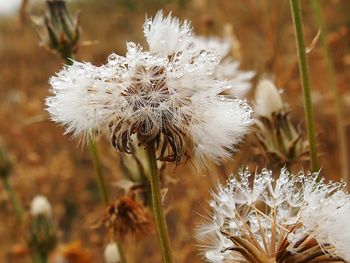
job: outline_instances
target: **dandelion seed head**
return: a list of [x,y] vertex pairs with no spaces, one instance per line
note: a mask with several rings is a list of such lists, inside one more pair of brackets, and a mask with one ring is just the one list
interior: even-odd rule
[[[67,66],[50,80],[52,96],[47,99],[46,103],[53,120],[66,126],[66,132],[82,137],[104,133],[109,136],[112,144],[117,150],[130,153],[133,134],[137,135],[138,144],[144,145],[153,140],[157,141],[159,148],[166,148],[162,160],[180,162],[183,157],[189,158],[192,154],[199,160],[210,158],[217,161],[230,157],[235,145],[240,142],[252,123],[251,116],[251,109],[245,101],[224,95],[225,91],[232,88],[231,81],[216,79],[215,70],[220,61],[220,56],[213,50],[197,49],[194,43],[186,45],[191,32],[189,22],[181,22],[176,18],[164,17],[161,11],[154,18],[146,20],[144,28],[150,48],[148,52],[141,46],[132,42],[127,42],[127,51],[125,56],[114,54],[109,55],[107,64],[100,66],[94,66],[89,63],[74,62],[72,66]],[[164,38],[168,44],[159,46],[151,43],[161,43],[160,37]],[[172,47],[169,43],[176,43]]]
[[[345,192],[343,183],[326,182],[320,178],[318,173],[308,173],[300,172],[295,175],[282,168],[279,177],[274,179],[272,172],[268,169],[264,169],[253,176],[248,170],[241,170],[237,176],[232,176],[228,181],[226,186],[219,185],[216,191],[212,193],[212,199],[210,203],[211,214],[208,222],[199,227],[198,236],[204,255],[209,262],[226,262],[230,260],[244,260],[245,255],[240,252],[248,244],[239,243],[243,240],[248,241],[253,256],[272,258],[281,260],[290,257],[301,258],[306,248],[315,246],[329,258],[349,260],[350,256],[348,248],[350,244],[350,227],[346,220],[350,215],[350,196]],[[262,251],[264,254],[253,254],[257,251]],[[276,255],[273,251],[280,251]]]

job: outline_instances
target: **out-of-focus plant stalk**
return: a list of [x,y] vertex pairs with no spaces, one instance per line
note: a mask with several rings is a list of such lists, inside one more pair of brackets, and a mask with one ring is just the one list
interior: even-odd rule
[[156,141],[152,141],[148,143],[146,148],[150,174],[149,175],[149,179],[151,187],[152,201],[153,210],[155,218],[156,225],[157,227],[158,237],[160,244],[164,263],[173,263],[172,256],[170,246],[170,241],[168,233],[166,220],[162,206],[161,189],[159,174],[157,164],[155,145]]
[[11,203],[15,211],[17,217],[20,222],[24,221],[23,220],[23,209],[21,205],[16,197],[9,181],[9,179],[6,175],[6,177],[2,178],[4,188],[7,193]]
[[89,148],[91,156],[92,157],[95,169],[95,171],[97,178],[98,185],[101,197],[103,201],[107,206],[109,199],[108,191],[107,191],[103,175],[102,170],[101,164],[100,160],[97,146],[95,141],[90,135],[89,142]]
[[11,158],[7,150],[0,139],[0,178],[2,181],[4,190],[5,190],[13,207],[14,210],[17,217],[20,222],[23,222],[23,210],[22,206],[16,196],[10,183],[9,178],[10,177],[13,163]]
[[318,162],[315,130],[313,120],[313,112],[312,105],[311,90],[308,72],[308,66],[306,57],[306,53],[303,28],[302,21],[301,9],[299,0],[290,0],[291,11],[292,15],[296,40],[298,56],[299,64],[300,76],[303,89],[304,100],[304,104],[306,119],[308,136],[310,151],[311,166],[313,171],[318,171]]
[[325,61],[328,73],[330,83],[330,87],[333,93],[334,107],[336,111],[337,131],[339,140],[338,144],[339,144],[340,157],[342,172],[342,176],[343,180],[349,183],[350,179],[348,160],[349,155],[347,147],[347,143],[346,130],[344,124],[344,117],[342,100],[338,90],[338,85],[335,72],[334,66],[328,44],[327,39],[327,33],[322,13],[320,4],[318,0],[311,0],[311,5],[313,10],[315,22],[317,26],[321,29],[320,37],[320,41],[322,46]]

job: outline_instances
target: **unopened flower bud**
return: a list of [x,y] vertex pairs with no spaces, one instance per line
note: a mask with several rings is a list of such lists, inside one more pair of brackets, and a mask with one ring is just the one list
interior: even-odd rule
[[258,116],[255,121],[255,133],[261,147],[263,155],[269,159],[272,164],[279,165],[288,165],[305,159],[305,157],[308,151],[308,141],[304,140],[302,131],[292,123],[289,117],[290,111],[287,106],[283,101],[274,83],[269,80],[263,79],[258,85],[255,95],[256,106],[255,109]]
[[255,110],[258,115],[267,117],[271,116],[273,112],[281,111],[279,110],[283,109],[283,102],[279,92],[273,82],[267,79],[263,79],[258,83],[257,88],[255,94],[255,101],[256,103]]
[[50,204],[46,197],[40,195],[35,197],[32,201],[30,211],[32,217],[29,228],[28,245],[32,251],[34,253],[39,255],[43,258],[47,258],[50,252],[55,248],[57,240],[57,235],[56,230],[51,217],[52,213],[52,209]]
[[115,242],[111,242],[105,247],[104,254],[105,262],[108,263],[116,263],[120,262],[120,254],[116,243]]
[[41,40],[41,45],[42,45],[49,50],[59,54],[63,58],[66,60],[70,57],[75,53],[76,53],[80,36],[79,17],[77,14],[74,20],[68,11],[66,5],[65,0],[47,0],[48,14],[40,21],[32,20],[37,26],[39,36]]
[[49,202],[45,196],[39,195],[35,197],[34,198],[31,203],[31,208],[30,212],[33,217],[44,216],[48,218],[50,218],[52,214],[52,208]]

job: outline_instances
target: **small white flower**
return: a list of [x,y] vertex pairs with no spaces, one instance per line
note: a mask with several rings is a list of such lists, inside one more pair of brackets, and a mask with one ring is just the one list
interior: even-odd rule
[[111,242],[105,247],[104,254],[105,262],[108,263],[116,263],[120,262],[120,254],[116,243],[115,242]]
[[[66,126],[66,132],[82,137],[102,133],[108,134],[114,147],[120,151],[131,152],[132,135],[136,133],[138,142],[145,145],[152,140],[157,140],[159,149],[164,148],[162,160],[179,162],[183,156],[190,157],[193,149],[198,160],[209,158],[218,161],[229,157],[234,147],[242,138],[252,123],[251,116],[251,108],[242,100],[231,98],[223,94],[233,86],[231,82],[215,78],[215,70],[221,58],[212,50],[198,50],[193,43],[189,45],[181,45],[187,41],[184,36],[189,34],[189,27],[169,15],[166,19],[160,11],[153,20],[147,20],[146,35],[152,52],[144,51],[142,47],[131,42],[127,43],[127,52],[125,56],[110,54],[107,64],[99,67],[86,63],[75,62],[50,79],[53,96],[47,99],[47,106],[53,120]],[[152,43],[162,37],[171,43],[178,41],[179,43],[169,48],[170,43],[160,47]],[[161,47],[167,47],[165,51]]]
[[274,83],[270,80],[266,79],[261,79],[263,80],[260,80],[257,86],[255,93],[255,104],[256,102],[255,111],[256,113],[261,116],[267,117],[269,116],[274,112],[280,111],[283,107],[283,102],[281,96]]
[[31,203],[30,212],[33,217],[44,216],[48,218],[52,216],[52,209],[51,205],[46,197],[41,195],[39,195],[34,197]]
[[341,260],[350,261],[350,226],[348,222],[350,215],[350,195],[345,192],[343,183],[325,183],[323,179],[319,178],[318,173],[306,173],[300,172],[296,175],[290,174],[286,169],[282,169],[279,177],[275,181],[271,171],[264,169],[252,179],[251,174],[246,170],[239,172],[238,176],[229,179],[227,186],[219,186],[217,192],[212,194],[213,199],[210,201],[211,213],[210,221],[199,228],[198,237],[202,245],[204,255],[209,262],[229,262],[233,261],[246,262],[256,261],[267,262],[300,262],[307,254],[309,262],[317,262],[319,256],[326,260]]

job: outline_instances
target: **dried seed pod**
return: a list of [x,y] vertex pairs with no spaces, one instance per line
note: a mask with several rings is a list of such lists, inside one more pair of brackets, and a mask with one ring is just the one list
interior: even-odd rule
[[65,263],[91,263],[93,262],[91,253],[85,248],[82,245],[80,241],[75,241],[68,244],[61,245],[54,254],[52,258],[54,263],[60,263],[64,262]]
[[100,223],[107,229],[115,236],[119,239],[124,239],[128,237],[138,240],[153,231],[153,221],[151,215],[146,207],[132,197],[128,196],[123,196],[115,201],[114,204],[110,205],[106,210]]

